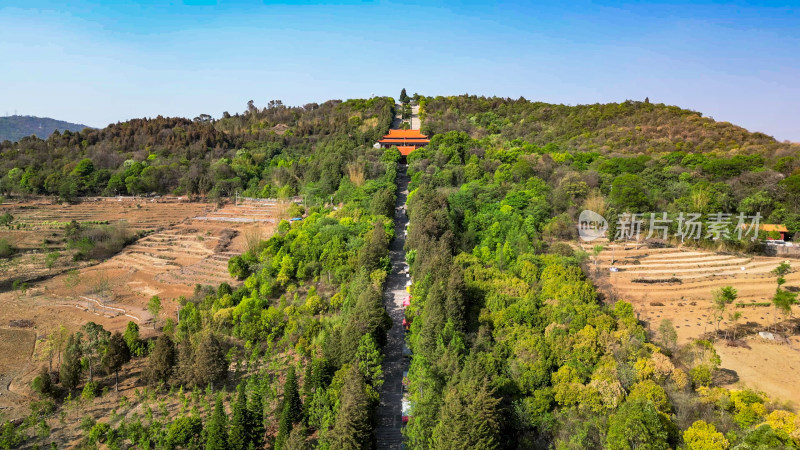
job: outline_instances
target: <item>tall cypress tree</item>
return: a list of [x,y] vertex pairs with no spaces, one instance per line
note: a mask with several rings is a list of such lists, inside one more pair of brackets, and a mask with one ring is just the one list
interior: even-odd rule
[[254,383],[255,387],[248,405],[250,424],[250,439],[255,448],[260,448],[264,446],[265,429],[264,424],[264,416],[262,396],[261,392],[257,387],[258,383]]
[[282,450],[292,430],[291,409],[289,403],[284,401],[280,416],[278,432],[275,443],[275,450]]
[[226,379],[228,372],[228,364],[220,342],[213,332],[207,332],[203,336],[195,352],[194,359],[194,382],[199,385],[204,386],[210,383],[218,384]]
[[60,367],[60,380],[62,384],[66,389],[71,390],[75,388],[79,383],[82,370],[81,361],[82,356],[80,343],[81,337],[80,332],[69,336],[64,355],[63,361]]
[[221,392],[217,397],[214,411],[207,425],[207,431],[206,450],[224,450],[228,448],[228,425],[223,403]]
[[288,371],[286,381],[284,393],[284,403],[287,403],[289,408],[289,418],[293,424],[302,419],[302,410],[303,406],[300,398],[296,374],[295,367],[291,366]]
[[375,444],[373,440],[371,410],[364,380],[357,367],[352,365],[345,378],[341,393],[339,410],[334,427],[330,434],[330,443],[332,448],[343,449],[365,449],[374,448]]
[[230,450],[247,450],[251,442],[249,428],[250,424],[249,417],[249,412],[247,408],[247,399],[245,391],[245,385],[242,381],[238,386],[238,391],[237,398],[233,405],[232,418],[228,442]]
[[282,403],[279,424],[279,431],[277,436],[275,445],[276,449],[281,449],[289,436],[294,423],[301,421],[303,417],[303,413],[302,402],[300,398],[295,366],[291,366],[288,370],[284,390],[284,397]]

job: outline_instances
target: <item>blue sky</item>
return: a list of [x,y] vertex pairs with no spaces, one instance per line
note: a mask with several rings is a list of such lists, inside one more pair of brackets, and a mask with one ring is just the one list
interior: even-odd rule
[[0,114],[13,113],[47,116],[98,127],[130,118],[160,115],[193,117],[203,112],[218,117],[224,111],[243,111],[251,98],[260,106],[275,98],[292,105],[337,98],[362,98],[377,94],[397,97],[401,88],[427,95],[474,94],[516,97],[566,104],[613,102],[634,99],[678,105],[785,140],[800,141],[800,2],[768,2],[514,2],[323,3],[190,0],[183,2],[62,1],[4,0],[0,2]]

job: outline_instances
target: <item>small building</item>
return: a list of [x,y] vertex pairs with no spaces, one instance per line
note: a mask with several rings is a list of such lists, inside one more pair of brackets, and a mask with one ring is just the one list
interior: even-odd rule
[[[759,230],[768,233],[767,240],[781,240],[785,241],[788,234],[788,230],[785,225],[781,224],[759,224]],[[772,232],[777,232],[780,236],[779,238],[769,237],[769,233],[774,233]]]
[[431,142],[427,135],[421,134],[419,130],[390,129],[388,135],[384,135],[382,139],[377,142],[383,148],[389,148],[396,146],[403,156],[406,156],[416,149],[425,146]]

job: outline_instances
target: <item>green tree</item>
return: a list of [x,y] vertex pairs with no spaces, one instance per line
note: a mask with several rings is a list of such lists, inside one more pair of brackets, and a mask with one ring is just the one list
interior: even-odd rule
[[203,430],[202,420],[196,416],[187,416],[185,417],[179,417],[173,420],[169,425],[166,439],[170,448],[176,448],[180,447],[187,448],[199,448],[201,441],[201,437]]
[[289,417],[292,423],[299,422],[303,416],[303,407],[299,393],[298,382],[296,374],[296,370],[294,366],[290,366],[287,372],[286,380],[284,386],[284,395],[283,402],[288,405],[289,411]]
[[45,265],[49,272],[51,270],[57,261],[61,256],[60,252],[55,251],[47,254],[45,258]]
[[111,333],[98,324],[93,322],[89,322],[81,327],[84,335],[82,353],[86,362],[89,373],[89,382],[93,382],[94,367],[99,363],[106,349]]
[[640,212],[646,212],[650,205],[650,201],[646,190],[644,181],[638,175],[631,173],[627,173],[618,176],[613,180],[610,198],[615,207],[620,210],[633,213]]
[[402,104],[405,104],[409,102],[410,100],[409,96],[408,96],[405,88],[404,87],[401,91],[399,99]]
[[264,421],[264,412],[262,395],[260,389],[256,388],[252,391],[252,395],[248,402],[248,412],[250,420],[250,437],[252,444],[255,448],[262,448],[264,445],[265,432]]
[[148,360],[148,365],[145,373],[145,377],[149,383],[155,385],[162,382],[168,383],[174,371],[176,360],[176,352],[174,344],[171,338],[164,334],[157,338],[153,351]]
[[247,405],[247,396],[245,390],[245,386],[244,382],[240,382],[237,388],[237,396],[232,408],[232,414],[228,439],[228,448],[232,450],[247,450],[251,442],[251,436],[249,428],[249,417]]
[[151,313],[153,322],[153,327],[155,330],[159,317],[159,315],[162,309],[161,299],[157,296],[153,295],[149,300],[147,306],[148,311]]
[[665,348],[671,352],[675,352],[677,348],[677,343],[678,337],[677,332],[671,320],[669,319],[663,319],[660,324],[658,330],[659,338],[662,344]]
[[349,450],[354,449],[367,449],[374,448],[372,428],[371,408],[369,399],[366,392],[366,387],[362,375],[355,366],[351,366],[345,376],[340,396],[339,409],[334,426],[329,435],[329,440],[332,448]]
[[130,352],[122,334],[117,331],[111,337],[108,341],[102,360],[102,364],[108,373],[114,373],[115,377],[115,391],[118,391],[118,376],[120,368],[127,362],[130,360]]
[[368,380],[373,387],[380,387],[383,382],[383,375],[382,366],[383,356],[380,349],[371,334],[368,333],[362,336],[358,349],[355,356],[355,363],[366,380]]
[[730,444],[723,434],[717,431],[713,424],[709,424],[702,420],[697,420],[683,434],[683,438],[688,450],[724,450],[729,448]]
[[55,392],[55,388],[53,385],[49,370],[44,366],[42,366],[38,375],[33,379],[32,383],[32,387],[40,396],[45,397],[50,397],[54,396]]
[[82,371],[81,358],[82,360],[82,337],[80,333],[76,333],[69,336],[65,348],[63,363],[60,366],[60,381],[67,390],[72,390],[76,388],[79,382]]
[[725,286],[713,292],[713,306],[715,314],[717,333],[719,330],[719,326],[724,317],[727,306],[731,304],[739,297],[736,289],[730,286]]
[[275,442],[275,446],[276,450],[280,450],[284,448],[284,446],[291,434],[293,427],[291,416],[291,408],[288,402],[283,402],[280,411],[278,430]]
[[217,396],[214,411],[206,426],[206,450],[224,450],[228,448],[228,422],[223,403],[222,395],[221,393]]
[[49,346],[51,350],[58,358],[58,365],[60,369],[61,363],[61,359],[62,353],[68,340],[70,335],[67,329],[62,324],[59,327],[48,335]]
[[283,445],[282,450],[305,450],[309,448],[309,445],[306,439],[307,432],[306,427],[301,424],[292,429],[288,439],[287,439]]
[[132,356],[141,356],[144,349],[140,337],[140,330],[138,324],[132,321],[129,321],[123,334],[124,340],[128,348],[129,352]]
[[500,431],[501,425],[501,418],[498,407],[500,400],[493,397],[486,384],[476,387],[466,386],[450,389],[444,396],[444,402],[439,413],[439,421],[433,430],[432,439],[432,449],[457,449],[466,448],[495,449],[501,446],[502,436]]
[[210,332],[206,332],[202,337],[195,351],[194,358],[194,380],[197,385],[203,386],[222,383],[227,378],[228,370],[228,363],[222,345],[214,333]]
[[646,399],[639,398],[627,401],[610,417],[606,444],[610,450],[629,450],[636,449],[649,450],[659,450],[668,448],[668,433],[663,424],[654,404]]

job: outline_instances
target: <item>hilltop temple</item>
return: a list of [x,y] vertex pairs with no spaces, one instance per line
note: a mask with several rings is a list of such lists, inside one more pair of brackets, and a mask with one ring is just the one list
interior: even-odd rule
[[406,156],[416,149],[427,145],[430,141],[427,135],[421,134],[419,130],[390,129],[388,134],[378,141],[381,148],[389,148],[396,145],[399,151],[400,151],[401,155]]

